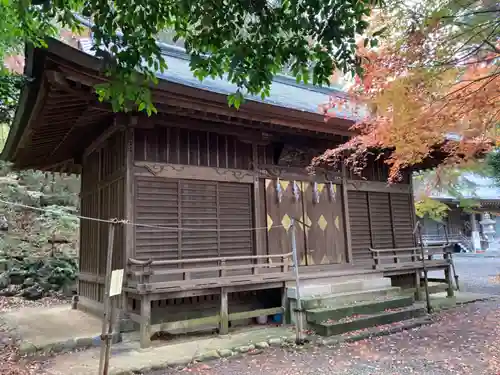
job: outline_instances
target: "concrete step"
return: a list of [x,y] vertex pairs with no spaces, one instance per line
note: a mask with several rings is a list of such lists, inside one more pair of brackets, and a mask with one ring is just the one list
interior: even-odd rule
[[[302,299],[302,308],[307,310],[325,307],[337,306],[355,303],[355,302],[368,301],[379,297],[392,296],[397,296],[402,289],[398,287],[384,287],[386,288],[370,289],[353,292],[349,292],[330,294],[318,297],[307,297]],[[292,308],[295,302],[292,298],[291,302]]]
[[320,324],[328,319],[337,320],[358,314],[375,314],[388,309],[395,309],[412,306],[414,302],[413,296],[404,296],[402,297],[392,297],[341,306],[312,309],[306,311],[306,315],[308,323]]
[[348,332],[364,329],[381,325],[389,324],[401,321],[420,317],[425,315],[425,308],[412,306],[399,309],[394,311],[390,311],[362,316],[361,317],[355,316],[338,321],[329,321],[318,324],[311,324],[310,326],[318,335],[325,336],[330,336],[339,335]]
[[[361,279],[368,280],[376,278],[383,278],[384,276],[383,272],[371,269],[357,269],[353,267],[349,269],[340,270],[323,270],[319,269],[316,271],[311,271],[300,275],[300,282],[301,286],[310,285],[317,285],[338,283]],[[293,287],[297,285],[294,280],[289,280],[286,284],[287,287]]]
[[[377,277],[379,278],[365,278],[339,282],[322,283],[301,285],[300,289],[302,298],[317,297],[334,294],[341,293],[354,292],[382,288],[391,286],[391,278]],[[287,288],[287,294],[288,298],[296,299],[296,294],[297,290],[296,286],[291,286]]]

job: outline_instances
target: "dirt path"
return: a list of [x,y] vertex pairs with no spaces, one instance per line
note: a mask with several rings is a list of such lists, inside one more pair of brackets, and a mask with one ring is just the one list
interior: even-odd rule
[[[0,318],[0,375],[28,375],[41,374],[42,363],[24,358],[18,355],[17,349],[12,334],[3,325]],[[15,310],[23,307],[50,306],[69,302],[54,298],[45,298],[38,301],[28,301],[24,299],[16,297],[11,297],[9,298],[0,296],[0,312]]]

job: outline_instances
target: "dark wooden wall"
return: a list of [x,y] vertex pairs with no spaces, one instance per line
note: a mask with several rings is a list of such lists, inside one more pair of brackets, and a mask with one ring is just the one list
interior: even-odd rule
[[[150,162],[177,165],[176,169],[182,173],[184,166],[206,167],[192,170],[197,179],[141,174],[135,176],[135,218],[137,222],[153,226],[169,227],[165,230],[145,227],[135,227],[135,249],[134,258],[141,259],[165,260],[227,256],[255,255],[255,234],[251,231],[242,229],[254,227],[255,221],[253,207],[253,180],[244,182],[232,181],[224,181],[223,170],[248,170],[253,169],[252,159],[253,153],[252,145],[238,140],[235,136],[218,134],[213,132],[192,130],[161,126],[148,129],[135,129],[135,137],[134,158],[136,162]],[[185,230],[193,228],[200,230]]]
[[252,145],[242,142],[233,136],[219,134],[212,132],[191,130],[172,127],[159,126],[152,129],[135,129],[135,161],[142,161],[156,162],[208,167],[240,169],[248,170],[252,168],[251,162],[252,152]]
[[393,193],[358,191],[348,191],[348,202],[352,243],[353,260],[355,264],[372,264],[372,257],[369,248],[380,248],[409,247],[414,246],[413,225],[413,195],[408,193]]
[[135,227],[135,258],[140,259],[166,260],[230,256],[254,255],[253,231],[243,229],[253,227],[252,193],[251,184],[210,181],[203,181],[137,176],[135,181],[136,187],[136,219],[138,223],[169,228],[162,229]]
[[[214,132],[178,128],[167,126],[157,126],[145,129],[135,129],[134,159],[137,161],[212,168],[220,173],[221,168],[255,172],[255,166],[279,166],[285,170],[304,165],[293,165],[295,144],[309,152],[329,147],[330,141],[287,136],[282,143],[292,144],[291,157],[287,159],[286,150],[280,148],[279,142],[254,146],[231,135],[218,134]],[[155,175],[145,176],[136,176],[136,220],[156,225],[187,226],[198,226],[202,228],[215,228],[219,225],[216,200],[221,199],[216,191],[225,187],[235,205],[245,208],[238,211],[241,217],[237,220],[259,227],[267,226],[267,208],[264,203],[266,188],[261,177],[257,189],[253,183],[226,185],[215,182],[189,182],[198,196],[187,200],[199,199],[204,208],[180,207],[186,205],[182,185],[189,183],[183,179],[162,178]],[[411,192],[401,193],[386,193],[382,184],[374,191],[349,191],[347,200],[351,229],[353,262],[358,263],[371,261],[370,247],[402,247],[413,245],[413,204]],[[203,241],[193,233],[184,236],[176,232],[162,233],[144,228],[136,230],[136,257],[170,259],[204,254],[221,255],[221,240],[215,233],[203,236]],[[348,170],[346,180],[387,182],[390,167],[381,159],[372,159],[360,177]],[[242,241],[243,253],[274,253],[279,250],[270,248],[281,244],[270,243],[266,233],[248,234]],[[207,168],[194,171],[199,180],[210,179],[204,176]],[[252,210],[252,199],[258,200],[258,214],[254,216]],[[400,183],[405,186],[409,184],[410,175],[406,174]],[[300,174],[293,177],[282,175],[281,180],[301,179]],[[342,215],[339,219],[339,227],[344,231],[344,223]],[[182,219],[182,211],[195,220]],[[338,245],[347,246],[343,238]],[[256,246],[255,239],[260,240],[261,246]],[[168,207],[157,202],[169,202]],[[236,211],[230,214],[236,219]],[[303,179],[308,178],[304,170]]]
[[[240,140],[238,136],[186,128],[174,127],[178,119],[173,117],[170,125],[160,124],[134,129],[134,158],[136,166],[141,163],[142,172],[135,175],[135,220],[155,226],[186,227],[197,227],[204,230],[267,226],[264,178],[255,178],[257,171],[263,168],[279,166],[285,173],[290,166],[300,171],[292,179],[308,179],[308,174],[304,167],[310,163],[311,158],[333,143],[327,140],[302,136],[291,136],[275,137],[273,142],[263,145]],[[268,247],[279,247],[281,243],[269,243],[266,231],[252,232],[184,232],[180,230],[165,231],[139,227],[135,229],[135,258],[172,259],[202,256],[230,256],[274,253],[281,250]],[[238,176],[244,175],[247,170],[247,179],[238,181]],[[189,178],[182,178],[187,170],[191,170]],[[339,228],[343,230],[344,222],[339,218]],[[258,207],[254,205],[254,201],[259,202]],[[178,171],[179,178],[173,171]]]
[[[120,131],[109,138],[101,145],[84,158],[82,171],[81,188],[81,216],[92,217],[103,219],[124,219],[125,185],[124,181],[125,175],[125,131]],[[79,296],[102,303],[104,290],[104,279],[106,264],[106,255],[109,223],[90,220],[82,220],[80,232],[80,263]],[[124,242],[123,227],[119,226],[115,230],[113,268],[124,268]]]

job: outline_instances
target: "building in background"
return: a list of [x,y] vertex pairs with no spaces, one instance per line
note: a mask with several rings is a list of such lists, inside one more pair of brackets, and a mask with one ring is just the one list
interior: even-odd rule
[[[433,220],[427,216],[419,219],[423,225],[422,235],[424,243],[431,245],[443,244],[448,241],[454,245],[456,251],[465,252],[483,251],[500,246],[500,189],[492,179],[465,172],[459,179],[459,191],[456,195],[446,191],[435,189],[426,190],[424,194],[433,200],[446,204],[449,208],[448,215],[441,221]],[[490,236],[485,226],[489,218],[494,221],[493,232]],[[423,193],[423,188],[416,187],[414,192],[416,196]],[[462,202],[466,201],[465,208]]]

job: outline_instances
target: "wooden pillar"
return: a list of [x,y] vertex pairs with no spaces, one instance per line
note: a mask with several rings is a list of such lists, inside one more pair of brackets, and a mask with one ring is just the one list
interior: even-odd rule
[[227,289],[223,287],[222,289],[221,287],[220,304],[220,317],[219,330],[219,334],[224,335],[228,334],[229,327],[228,310],[228,294]]
[[415,300],[419,301],[420,299],[421,301],[421,277],[420,270],[417,269],[415,273]]
[[345,234],[347,253],[347,263],[353,263],[352,246],[351,230],[349,213],[348,202],[348,196],[347,175],[346,168],[344,164],[342,164],[342,183],[341,187],[342,189],[343,211],[343,215],[345,226]]
[[290,315],[290,309],[289,300],[287,294],[287,290],[286,285],[285,283],[282,289],[282,310],[283,308],[282,317],[282,323],[283,325],[292,323],[291,322]]
[[[254,227],[263,227],[266,225],[262,220],[261,199],[262,201],[260,185],[260,181],[258,173],[258,145],[252,142],[252,157],[254,177],[253,190],[253,215]],[[262,255],[267,254],[265,247],[265,231],[261,230],[254,231],[255,255]],[[261,262],[261,260],[257,260],[257,264]]]
[[148,348],[151,344],[151,300],[149,295],[143,295],[141,301],[141,311],[140,334],[140,348]]
[[447,289],[447,296],[449,297],[453,297],[454,295],[453,282],[451,266],[450,264],[444,271],[445,275],[445,278],[448,286]]
[[[133,222],[135,221],[134,210],[134,176],[133,172],[134,164],[134,130],[131,126],[135,125],[137,120],[134,116],[120,121],[127,121],[125,130],[124,145],[125,150],[124,177],[125,188],[124,195],[124,219]],[[123,225],[124,249],[120,250],[124,252],[123,260],[124,262],[123,267],[125,270],[125,275],[127,275],[128,259],[134,257],[135,249],[135,230],[133,226],[129,225]],[[121,313],[116,321],[117,326],[120,327],[123,320],[129,320],[128,314],[129,308],[128,294],[124,292],[121,297]],[[125,276],[124,283],[127,284],[127,276]]]
[[[126,156],[125,165],[125,193],[124,212],[125,218],[131,222],[135,222],[134,207],[134,197],[135,193],[134,188],[134,128],[129,128],[125,130],[125,158]],[[128,258],[134,257],[134,247],[135,243],[134,238],[135,233],[133,226],[125,225],[124,230],[125,255],[124,260],[124,267],[126,267]]]
[[[410,210],[412,226],[412,229],[414,229],[417,223],[417,219],[415,205],[414,189],[413,178],[413,172],[409,170],[409,174],[410,194]],[[416,236],[416,232],[413,238],[413,244],[417,246]]]

